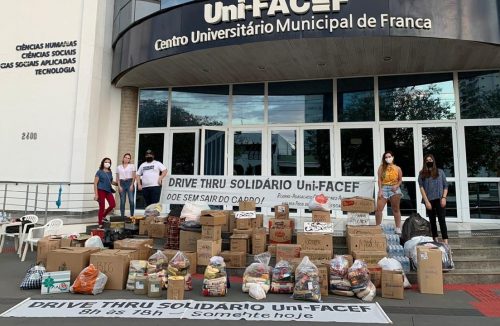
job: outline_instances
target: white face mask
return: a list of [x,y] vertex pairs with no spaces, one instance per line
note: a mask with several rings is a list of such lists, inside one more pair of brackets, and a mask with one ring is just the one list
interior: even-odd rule
[[391,164],[392,163],[394,158],[392,157],[388,158],[385,159],[386,163]]
[[102,165],[106,168],[108,168],[112,165],[110,163],[106,162]]

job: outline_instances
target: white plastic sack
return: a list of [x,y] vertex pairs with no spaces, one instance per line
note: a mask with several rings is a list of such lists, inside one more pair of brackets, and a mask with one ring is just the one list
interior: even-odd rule
[[84,247],[94,247],[104,249],[104,247],[101,238],[98,236],[93,236],[86,240],[85,243]]
[[[403,271],[403,269],[401,263],[397,260],[393,258],[389,258],[385,257],[378,262],[378,264],[383,270],[398,271]],[[404,288],[410,288],[411,284],[407,278],[405,273],[403,272],[404,278],[404,285],[403,283]]]
[[254,283],[250,283],[249,286],[249,296],[257,300],[265,299],[266,297],[266,293],[262,286],[260,284]]
[[199,222],[201,214],[201,211],[206,210],[210,210],[210,208],[207,202],[201,201],[187,201],[184,205],[180,215],[181,218],[185,218],[185,221],[190,221]]
[[432,242],[433,238],[432,237],[424,236],[417,236],[405,242],[404,247],[404,252],[405,256],[415,260],[416,263],[416,246],[421,242]]
[[314,210],[329,211],[329,207],[328,203],[329,199],[328,197],[322,194],[320,194],[312,197],[308,205],[310,210]]

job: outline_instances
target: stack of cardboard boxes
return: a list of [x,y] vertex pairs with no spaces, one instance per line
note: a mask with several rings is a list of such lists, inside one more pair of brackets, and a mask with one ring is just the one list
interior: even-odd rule
[[[289,218],[289,208],[287,204],[282,204],[274,207],[275,218],[269,219],[269,242],[271,245],[276,244],[291,244],[292,240],[293,231],[295,228],[295,220]],[[272,246],[268,250],[275,254],[276,251],[276,246]]]
[[227,216],[223,211],[207,210],[201,212],[200,223],[202,227],[201,239],[197,240],[197,265],[207,266],[211,257],[220,254],[222,247],[221,228],[227,221]]

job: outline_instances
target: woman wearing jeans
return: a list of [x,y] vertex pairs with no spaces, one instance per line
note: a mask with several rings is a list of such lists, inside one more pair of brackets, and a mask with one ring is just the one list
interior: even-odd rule
[[122,165],[119,165],[117,168],[116,178],[118,182],[118,188],[120,196],[120,210],[122,219],[126,218],[125,217],[125,209],[126,197],[128,196],[129,203],[130,207],[130,216],[134,216],[134,194],[135,188],[134,184],[136,176],[136,169],[134,165],[130,163],[131,161],[131,153],[125,153],[122,159]]
[[425,204],[427,213],[431,226],[431,230],[434,241],[438,241],[438,234],[436,220],[436,214],[438,219],[442,237],[444,243],[448,244],[448,239],[447,228],[445,219],[448,190],[448,186],[445,175],[443,170],[437,168],[433,154],[427,154],[424,158],[424,164],[422,169],[419,174],[418,182],[422,196],[422,202]]

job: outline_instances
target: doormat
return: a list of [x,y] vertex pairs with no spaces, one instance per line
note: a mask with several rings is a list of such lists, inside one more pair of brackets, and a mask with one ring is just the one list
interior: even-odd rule
[[263,303],[253,302],[226,302],[186,300],[182,301],[164,300],[59,300],[35,300],[27,299],[3,313],[0,317],[43,317],[47,318],[60,317],[97,317],[187,319],[207,320],[288,321],[370,323],[388,324],[392,323],[378,303],[357,303],[353,304],[339,303],[321,303],[303,302],[297,303],[267,302]]

